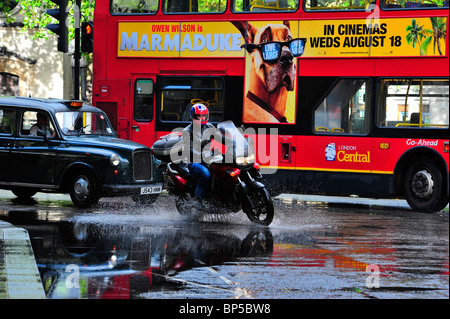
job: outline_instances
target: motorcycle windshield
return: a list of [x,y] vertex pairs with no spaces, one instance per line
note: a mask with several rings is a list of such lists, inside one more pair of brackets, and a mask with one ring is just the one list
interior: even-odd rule
[[225,138],[225,145],[228,147],[227,152],[230,151],[230,147],[232,146],[233,153],[233,157],[237,158],[238,157],[248,157],[255,153],[254,152],[253,146],[250,139],[250,144],[248,139],[244,137],[241,130],[237,128],[232,121],[226,121],[218,124],[217,127]]

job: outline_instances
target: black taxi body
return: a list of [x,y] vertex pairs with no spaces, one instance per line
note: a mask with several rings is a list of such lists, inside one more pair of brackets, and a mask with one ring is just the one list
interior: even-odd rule
[[48,192],[69,193],[73,202],[77,207],[85,208],[97,203],[100,197],[130,195],[137,201],[152,202],[161,191],[162,185],[158,178],[159,174],[153,174],[154,159],[148,147],[134,142],[117,138],[115,133],[105,113],[98,108],[74,101],[17,97],[0,98],[0,188],[11,190],[17,197],[31,197],[38,191]]

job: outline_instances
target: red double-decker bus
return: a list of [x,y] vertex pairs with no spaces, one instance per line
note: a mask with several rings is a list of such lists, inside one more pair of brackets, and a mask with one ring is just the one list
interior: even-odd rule
[[97,1],[95,11],[93,104],[105,110],[115,126],[119,136],[151,146],[156,139],[190,122],[188,111],[193,104],[201,102],[209,106],[211,123],[231,119],[237,126],[244,125],[252,138],[265,174],[265,182],[274,191],[340,195],[351,194],[373,197],[404,197],[414,210],[430,212],[441,210],[449,203],[449,85],[448,0],[415,1],[403,0],[332,0],[140,0]]

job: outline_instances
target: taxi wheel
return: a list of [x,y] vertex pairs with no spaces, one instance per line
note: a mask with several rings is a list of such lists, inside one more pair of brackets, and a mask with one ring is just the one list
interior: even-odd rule
[[88,170],[83,170],[75,173],[72,177],[70,185],[70,196],[74,205],[80,208],[87,208],[94,205],[98,203],[99,199],[98,185],[96,180],[94,174]]

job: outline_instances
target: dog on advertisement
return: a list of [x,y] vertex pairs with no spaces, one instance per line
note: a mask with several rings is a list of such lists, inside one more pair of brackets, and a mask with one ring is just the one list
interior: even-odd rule
[[250,75],[250,80],[245,102],[244,115],[244,122],[251,122],[287,123],[286,116],[286,104],[289,91],[293,91],[295,87],[296,73],[295,59],[288,45],[283,45],[277,59],[273,61],[268,62],[263,59],[262,51],[257,45],[263,44],[267,42],[286,42],[292,40],[292,35],[289,21],[285,21],[281,24],[268,24],[258,29],[248,22],[244,21],[232,21],[232,24],[240,31],[244,38],[247,46],[247,50],[251,58],[251,68]]

